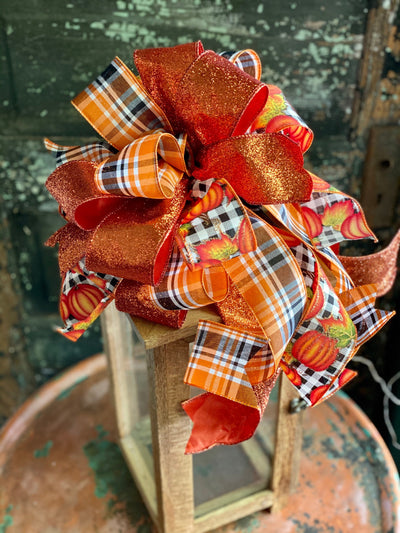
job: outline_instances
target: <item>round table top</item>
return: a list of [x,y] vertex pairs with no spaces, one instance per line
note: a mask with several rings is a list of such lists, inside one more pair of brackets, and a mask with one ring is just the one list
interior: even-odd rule
[[[0,433],[0,532],[5,533],[150,533],[152,526],[148,513],[135,486],[117,443],[117,432],[104,354],[83,361],[48,383],[26,402],[9,421]],[[218,530],[218,532],[275,533],[394,533],[400,531],[399,511],[400,493],[396,468],[386,447],[374,426],[349,398],[341,394],[306,412],[299,486],[284,509],[278,514],[259,512]]]

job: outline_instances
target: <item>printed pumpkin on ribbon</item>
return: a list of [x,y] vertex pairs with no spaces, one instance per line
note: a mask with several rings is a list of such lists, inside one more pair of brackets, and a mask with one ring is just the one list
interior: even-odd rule
[[307,151],[312,144],[313,136],[313,132],[301,118],[289,102],[279,87],[272,85],[268,85],[269,93],[269,97],[264,109],[255,121],[252,127],[256,130],[263,130],[268,133],[272,133],[281,132],[286,135],[298,145],[303,153]]
[[177,233],[176,239],[179,247],[190,268],[203,268],[217,266],[223,262],[244,253],[254,251],[257,245],[253,230],[243,205],[230,186],[223,180],[210,179],[203,183],[204,187],[203,196],[190,207],[183,218]]
[[376,238],[368,226],[360,206],[357,201],[350,197],[331,187],[328,191],[318,190],[313,191],[311,200],[301,204],[301,211],[306,229],[312,245],[321,248],[332,246],[345,240],[354,240],[366,238]]
[[120,279],[110,275],[96,273],[87,269],[85,265],[85,258],[82,258],[76,265],[64,273],[59,306],[60,314],[65,326],[63,329],[59,328],[58,331],[71,340],[76,341],[88,328],[93,322],[97,318],[112,299],[114,290],[118,286]]

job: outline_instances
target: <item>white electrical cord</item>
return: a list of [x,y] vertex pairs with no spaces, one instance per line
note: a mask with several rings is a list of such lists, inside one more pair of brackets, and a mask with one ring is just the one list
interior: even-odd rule
[[391,438],[393,447],[400,450],[400,445],[394,428],[390,418],[389,405],[389,401],[392,401],[395,405],[400,406],[400,399],[392,393],[392,388],[394,384],[400,377],[400,371],[398,372],[386,383],[378,373],[373,363],[368,359],[361,356],[356,356],[353,360],[361,363],[367,366],[373,379],[379,384],[384,394],[383,403],[383,409],[384,421]]

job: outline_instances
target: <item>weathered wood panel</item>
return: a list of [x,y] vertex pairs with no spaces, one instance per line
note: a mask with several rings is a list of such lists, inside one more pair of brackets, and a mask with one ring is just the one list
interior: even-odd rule
[[148,0],[95,2],[49,2],[39,0],[29,3],[18,1],[4,10],[6,43],[10,54],[11,67],[9,85],[14,87],[18,113],[10,113],[12,106],[11,99],[3,108],[3,116],[10,131],[17,134],[41,135],[48,134],[83,135],[90,131],[68,104],[69,99],[78,92],[118,54],[132,67],[132,50],[137,48],[172,45],[199,39],[208,47],[218,50],[252,47],[259,51],[264,67],[263,80],[282,86],[307,119],[321,124],[320,131],[323,135],[342,130],[344,122],[349,121],[358,62],[361,55],[363,34],[367,14],[366,1],[298,2],[287,0],[278,3],[265,1],[249,2],[224,0],[209,2],[197,0],[169,1]]

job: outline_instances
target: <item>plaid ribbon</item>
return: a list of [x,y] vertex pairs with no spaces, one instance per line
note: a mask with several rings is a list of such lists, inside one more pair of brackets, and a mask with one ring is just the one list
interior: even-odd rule
[[[267,375],[266,369],[274,368],[272,353],[266,349],[266,340],[262,338],[217,323],[200,320],[197,333],[184,380],[188,384],[195,386],[212,393],[254,408],[258,408],[258,402],[252,385],[263,380],[259,377]],[[247,372],[247,365],[255,356],[257,362],[253,367],[249,376]]]
[[311,249],[303,243],[296,246],[291,248],[293,255],[300,267],[304,280],[306,286],[310,288],[314,285],[316,265],[316,260],[313,253]]
[[76,160],[85,160],[100,163],[109,157],[116,153],[116,149],[106,142],[97,142],[82,146],[62,146],[46,138],[44,142],[46,149],[53,153],[56,159],[56,165],[59,166],[69,161]]
[[115,58],[100,76],[73,100],[73,104],[88,121],[110,144],[100,142],[80,147],[63,147],[46,139],[45,144],[46,148],[55,152],[58,164],[73,160],[87,160],[100,163],[95,174],[95,184],[101,193],[111,195],[145,197],[154,199],[171,198],[178,183],[186,170],[185,157],[186,135],[182,134],[176,138],[170,133],[171,127],[161,108],[154,102],[144,89],[140,82],[119,58]]
[[366,342],[382,328],[395,313],[377,309],[374,308],[376,296],[376,286],[371,284],[356,287],[346,292],[340,294],[340,299],[347,311],[357,330],[357,349]]
[[172,131],[168,120],[161,109],[148,94],[139,80],[117,56],[100,76],[83,91],[71,101],[74,106],[102,137],[106,139],[111,145],[120,150],[133,141],[152,130]]
[[256,250],[231,259],[222,264],[232,281],[255,314],[269,342],[275,361],[279,361],[284,351],[303,315],[307,300],[306,288],[299,268],[289,249],[272,227],[265,222],[250,216],[251,221],[258,245]]
[[231,62],[236,66],[251,76],[259,80],[261,79],[262,65],[259,57],[255,51],[250,49],[243,50],[234,52],[230,51],[226,51],[219,54],[227,59]]
[[256,211],[262,216],[268,216],[272,215],[277,222],[281,224],[286,228],[295,236],[302,240],[309,248],[314,253],[326,264],[331,272],[332,276],[336,280],[333,284],[335,292],[338,294],[351,289],[354,285],[349,275],[345,269],[337,255],[328,247],[314,247],[310,237],[305,230],[303,218],[300,209],[294,204],[260,206]]
[[150,293],[155,303],[159,308],[164,310],[185,309],[196,309],[222,300],[226,297],[228,290],[228,278],[224,270],[220,267],[216,267],[192,270],[188,266],[182,255],[177,247],[175,247],[172,254],[167,270],[160,284],[156,287],[149,287]]
[[177,234],[177,242],[185,259],[191,268],[213,266],[256,248],[256,241],[246,212],[241,202],[230,186],[223,180],[210,180],[200,183],[193,193],[198,197],[202,194],[201,198],[196,202],[184,217]]
[[158,199],[171,198],[177,185],[182,177],[186,167],[184,157],[184,152],[186,140],[186,136],[182,135],[176,139],[172,134],[160,132],[146,135],[134,141],[124,148],[117,154],[110,157],[97,168],[95,176],[95,183],[99,190],[105,194],[136,196]]
[[330,247],[326,248],[316,249],[316,253],[320,258],[327,266],[331,276],[331,283],[335,292],[339,295],[344,292],[351,290],[353,288],[354,284],[350,276],[345,269],[337,255],[333,251]]

